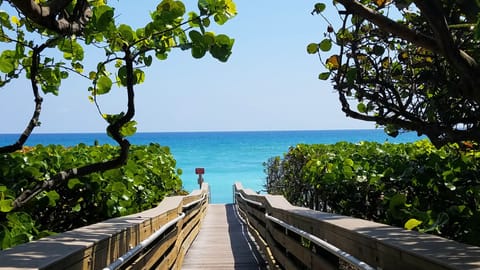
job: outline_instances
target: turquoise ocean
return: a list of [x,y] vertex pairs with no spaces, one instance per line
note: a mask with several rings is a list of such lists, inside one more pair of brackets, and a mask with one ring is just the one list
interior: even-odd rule
[[[153,142],[164,146],[168,146],[177,162],[177,167],[183,170],[182,178],[184,189],[191,191],[198,188],[195,168],[200,167],[205,168],[204,180],[211,186],[212,203],[232,203],[232,187],[235,182],[241,182],[244,187],[259,192],[264,191],[265,176],[263,164],[270,158],[276,156],[281,156],[288,151],[289,147],[302,143],[311,144],[331,144],[342,141],[357,143],[361,141],[389,142],[396,143],[411,142],[422,139],[413,132],[400,134],[397,138],[388,137],[380,128],[373,130],[331,130],[309,131],[252,131],[230,132],[173,132],[151,133],[138,133],[129,138],[132,144],[145,145]],[[115,144],[113,140],[101,133],[70,133],[58,134],[33,134],[25,144],[29,146],[55,144],[70,146],[82,143],[93,145],[96,141],[102,144]],[[0,134],[0,145],[12,144],[19,136],[15,134]]]

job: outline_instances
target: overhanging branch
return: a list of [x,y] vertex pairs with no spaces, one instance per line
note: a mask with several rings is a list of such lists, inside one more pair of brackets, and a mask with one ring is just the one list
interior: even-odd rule
[[22,12],[28,19],[41,26],[63,35],[77,34],[81,34],[86,24],[92,16],[92,12],[88,3],[87,0],[78,0],[73,11],[77,14],[68,14],[67,16],[63,13],[64,9],[74,0],[56,0],[48,1],[46,5],[40,5],[34,0],[7,0]]
[[347,10],[350,14],[354,14],[359,16],[373,23],[383,30],[408,41],[419,46],[434,52],[440,52],[440,48],[438,46],[435,40],[431,37],[420,32],[412,30],[405,25],[396,22],[381,14],[375,10],[371,9],[355,0],[337,0],[337,2],[341,3]]
[[127,162],[130,147],[130,143],[121,133],[121,128],[133,118],[135,113],[134,92],[133,64],[134,60],[131,55],[130,48],[126,47],[124,48],[127,73],[127,87],[128,105],[127,113],[117,121],[110,124],[107,129],[112,138],[120,145],[120,153],[118,157],[108,161],[95,163],[78,168],[73,168],[60,172],[50,179],[37,184],[33,189],[26,190],[17,197],[13,203],[13,210],[20,208],[37,196],[40,192],[51,189],[65,182],[70,179],[84,176],[96,172],[101,172],[121,167]]

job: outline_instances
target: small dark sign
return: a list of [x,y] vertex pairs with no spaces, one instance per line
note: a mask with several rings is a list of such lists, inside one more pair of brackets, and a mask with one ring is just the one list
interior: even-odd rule
[[195,168],[195,173],[198,174],[204,174],[205,173],[205,169],[203,168]]

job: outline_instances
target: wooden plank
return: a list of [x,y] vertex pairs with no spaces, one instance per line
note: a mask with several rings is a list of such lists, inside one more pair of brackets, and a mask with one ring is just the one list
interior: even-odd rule
[[232,204],[213,204],[208,206],[207,213],[201,227],[200,232],[185,256],[182,269],[186,270],[191,269],[263,269],[265,264],[255,248],[255,244],[248,235],[246,226],[239,219]]

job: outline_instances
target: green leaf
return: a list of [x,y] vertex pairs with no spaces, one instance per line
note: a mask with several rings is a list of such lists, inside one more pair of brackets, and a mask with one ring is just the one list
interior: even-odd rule
[[134,82],[134,84],[140,84],[144,82],[145,80],[145,73],[143,71],[139,69],[135,69],[134,72],[133,76]]
[[314,6],[314,12],[318,14],[319,13],[323,12],[326,8],[326,5],[323,3],[316,3]]
[[96,27],[99,32],[105,32],[114,25],[114,12],[113,8],[107,5],[102,5],[104,6],[99,6],[94,8],[93,19],[92,24]]
[[202,23],[204,27],[209,27],[211,22],[210,23],[210,19],[207,17],[203,19],[202,18]]
[[390,210],[394,211],[398,208],[401,208],[405,206],[407,200],[405,195],[404,194],[400,194],[396,193],[390,200],[389,205]]
[[100,95],[108,93],[111,89],[112,85],[112,80],[107,76],[100,76],[97,81],[96,86],[96,94]]
[[69,180],[67,185],[69,189],[72,189],[76,187],[77,185],[82,186],[83,186],[83,184],[80,180],[76,178],[73,178]]
[[318,77],[320,80],[326,80],[330,77],[331,73],[332,72],[322,72],[324,73],[320,73]]
[[330,39],[325,39],[321,41],[319,45],[320,49],[325,52],[330,51],[330,50],[332,47],[332,43]]
[[121,24],[118,28],[118,32],[121,37],[124,41],[129,44],[133,42],[136,38],[136,34],[133,30],[129,25]]
[[207,50],[202,46],[198,45],[194,45],[191,50],[192,57],[197,58],[197,59],[201,58],[205,55]]
[[192,42],[195,43],[199,43],[203,41],[203,35],[199,32],[196,30],[192,30],[189,32],[189,36]]
[[136,133],[137,129],[136,127],[137,123],[136,121],[129,121],[129,122],[122,126],[120,130],[120,134],[121,132],[122,136],[126,136],[125,137],[134,135]]
[[193,12],[189,12],[188,16],[189,24],[190,27],[199,27],[202,22],[201,23],[201,19],[197,13]]
[[228,17],[227,15],[223,13],[218,13],[220,14],[215,14],[214,16],[214,20],[217,24],[222,25],[226,22],[227,22],[229,18]]
[[13,208],[13,200],[11,199],[7,199],[5,200],[0,200],[0,212],[10,212]]
[[404,228],[408,230],[411,230],[417,227],[423,223],[423,222],[414,218],[409,219],[404,225]]
[[112,186],[112,191],[115,192],[123,193],[126,189],[126,187],[123,183],[119,182],[115,182]]
[[357,110],[361,113],[366,113],[367,111],[367,106],[363,103],[359,103],[357,106]]
[[76,204],[71,210],[74,212],[80,212],[82,208],[80,204]]
[[59,50],[63,52],[63,57],[68,60],[77,61],[82,61],[84,58],[84,52],[83,48],[75,39],[71,38],[66,38],[59,42],[57,46]]
[[311,44],[307,45],[307,53],[312,54],[316,54],[318,52],[319,46],[317,43],[309,43]]
[[211,55],[215,58],[222,62],[226,62],[231,54],[232,52],[232,48],[234,43],[234,39],[232,39],[225,35],[221,34],[215,37],[215,44],[212,45],[209,50]]
[[151,66],[151,65],[153,61],[153,57],[150,55],[146,57],[145,56],[144,62],[147,67]]
[[126,66],[123,66],[119,68],[118,73],[118,82],[119,86],[126,86],[127,84],[127,71]]
[[46,195],[48,197],[49,201],[49,206],[56,206],[56,202],[59,198],[60,200],[60,195],[54,190],[50,191],[48,191]]
[[352,167],[353,167],[354,163],[354,161],[352,159],[348,158],[344,160],[344,165],[346,165]]
[[0,56],[0,71],[7,74],[14,71],[18,66],[18,60],[16,59],[16,55],[15,51],[9,50],[4,50]]
[[353,85],[354,84],[357,77],[357,69],[355,68],[349,68],[346,74],[348,84],[351,85]]

